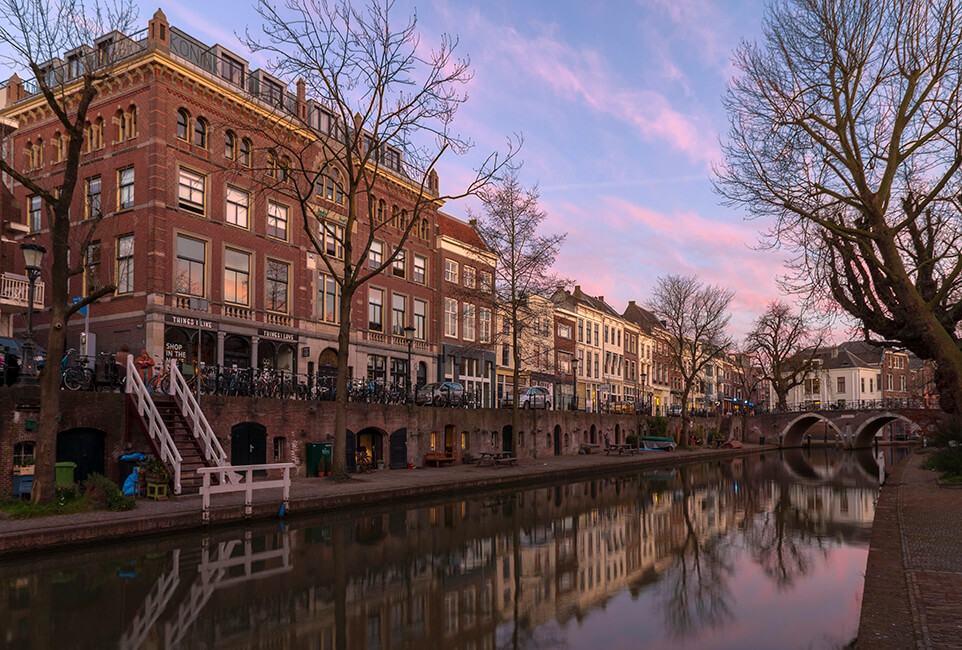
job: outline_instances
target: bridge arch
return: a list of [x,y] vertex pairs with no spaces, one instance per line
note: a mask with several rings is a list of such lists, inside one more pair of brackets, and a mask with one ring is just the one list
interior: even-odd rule
[[779,438],[781,446],[788,447],[799,447],[803,445],[804,441],[804,434],[814,425],[820,423],[825,423],[833,429],[837,435],[841,436],[841,432],[835,424],[829,419],[818,413],[812,412],[807,412],[795,418],[785,426],[779,434]]
[[876,434],[888,423],[898,420],[908,423],[913,430],[921,428],[919,424],[901,414],[894,412],[883,412],[869,418],[859,426],[854,435],[852,446],[856,448],[871,446]]

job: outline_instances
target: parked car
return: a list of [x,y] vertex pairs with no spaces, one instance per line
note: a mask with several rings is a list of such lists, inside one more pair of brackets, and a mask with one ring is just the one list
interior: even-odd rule
[[682,415],[682,408],[679,404],[674,406],[670,407],[669,412],[668,411],[669,416],[673,416],[677,417]]
[[[543,387],[536,386],[520,390],[519,393],[519,408],[524,409],[550,409],[552,406],[552,399],[550,391]],[[511,408],[513,404],[513,392],[508,392],[501,401],[501,406],[505,408]]]
[[442,382],[438,383],[427,384],[418,388],[416,392],[415,403],[422,405],[447,406],[462,406],[464,402],[464,388],[460,383],[452,382]]

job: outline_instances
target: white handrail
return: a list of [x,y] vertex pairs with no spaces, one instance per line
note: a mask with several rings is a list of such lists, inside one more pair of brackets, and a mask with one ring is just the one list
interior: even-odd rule
[[[218,440],[215,436],[195,396],[191,391],[179,369],[176,360],[171,359],[170,364],[170,394],[178,404],[185,419],[190,424],[193,436],[199,441],[202,452],[207,462],[217,467],[230,467],[226,453]],[[239,478],[232,473],[226,473],[223,479],[234,484]],[[197,382],[202,379],[198,375]]]
[[121,638],[119,646],[121,650],[137,650],[143,646],[151,630],[166,609],[179,583],[180,549],[174,549],[173,554],[173,564],[171,572],[160,577],[156,582],[142,604],[127,630]]
[[148,428],[147,432],[149,436],[157,445],[160,452],[161,460],[173,468],[173,489],[175,494],[181,494],[181,475],[182,457],[174,442],[151,397],[135,364],[133,355],[127,355],[127,377],[125,382],[126,392],[132,394],[139,414],[145,419]]
[[[290,470],[296,466],[292,463],[275,463],[269,464],[217,467],[205,467],[197,469],[197,473],[203,476],[203,483],[199,491],[202,496],[203,518],[203,523],[210,523],[210,498],[212,494],[239,492],[245,492],[245,516],[250,516],[252,512],[252,492],[256,489],[283,488],[282,506],[286,512],[289,500],[291,479]],[[282,479],[268,480],[253,482],[253,471],[270,470],[283,469]],[[243,481],[239,483],[229,484],[225,480],[225,475],[235,472],[243,476]],[[215,475],[219,476],[219,485],[211,485],[211,478]]]

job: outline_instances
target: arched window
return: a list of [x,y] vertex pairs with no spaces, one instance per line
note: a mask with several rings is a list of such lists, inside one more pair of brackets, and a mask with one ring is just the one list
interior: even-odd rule
[[54,155],[53,162],[58,163],[63,161],[63,142],[61,134],[58,130],[54,135],[53,143],[54,147]]
[[290,174],[291,164],[290,160],[287,156],[283,156],[280,160],[279,165],[279,175],[278,179],[282,182],[288,182],[290,179]]
[[231,131],[225,131],[224,154],[226,158],[233,160],[235,159],[236,151],[236,141],[234,133]]
[[189,113],[184,109],[179,109],[177,117],[177,138],[184,141],[188,141],[190,118]]
[[345,198],[344,187],[341,174],[338,169],[334,169],[331,180],[333,187],[334,198],[333,199],[336,204],[343,205],[345,202]]
[[34,151],[34,168],[38,169],[43,167],[44,163],[44,150],[43,148],[44,144],[42,139],[38,139],[37,143],[34,146],[33,153]]
[[377,206],[377,216],[376,220],[378,224],[383,223],[385,216],[386,204],[384,200],[380,199]]
[[206,149],[207,147],[207,140],[208,128],[206,120],[202,118],[196,118],[194,126],[194,131],[193,144],[198,147]]
[[418,237],[427,241],[429,232],[428,227],[428,223],[427,219],[422,219],[419,225],[419,230]]
[[98,117],[92,130],[92,148],[98,150],[104,148],[104,121],[102,117]]
[[400,218],[398,227],[402,230],[406,228],[407,224],[407,210],[401,210],[400,214]]
[[277,178],[277,173],[278,161],[275,153],[271,151],[272,152],[268,152],[268,161],[266,173],[268,177],[273,178]]
[[400,211],[397,205],[392,205],[392,211],[391,209],[392,214],[391,225],[395,227],[398,227],[400,216]]
[[251,163],[251,142],[245,138],[241,140],[239,150],[239,162],[244,165],[250,167]]
[[137,134],[137,110],[136,106],[131,105],[125,115],[125,118],[127,122],[126,134],[127,138],[134,138]]

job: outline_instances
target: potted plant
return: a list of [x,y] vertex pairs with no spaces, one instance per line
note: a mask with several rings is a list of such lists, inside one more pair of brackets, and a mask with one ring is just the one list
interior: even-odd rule
[[33,456],[25,456],[14,467],[14,475],[22,476],[23,475],[34,475],[35,461]]
[[164,462],[157,458],[152,458],[140,465],[140,473],[143,477],[144,482],[155,484],[164,484],[168,483],[171,477],[170,471]]

